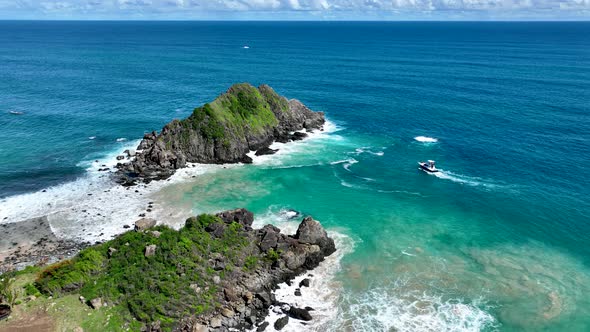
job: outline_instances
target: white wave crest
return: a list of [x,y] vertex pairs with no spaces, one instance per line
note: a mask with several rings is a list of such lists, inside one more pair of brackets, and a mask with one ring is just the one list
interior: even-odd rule
[[[444,299],[439,296],[430,295],[425,292],[413,292],[409,293],[405,290],[403,285],[394,285],[393,287],[383,288],[375,288],[362,294],[360,298],[346,299],[348,306],[349,321],[345,322],[339,320],[340,324],[348,326],[351,331],[437,331],[478,332],[487,328],[494,330],[497,326],[497,322],[493,316],[482,308],[483,304],[478,301],[471,303],[466,303],[459,299]],[[339,329],[336,324],[333,329],[327,328],[335,331]]]
[[424,136],[417,136],[413,139],[419,142],[426,143],[437,143],[438,141],[438,139],[436,138]]

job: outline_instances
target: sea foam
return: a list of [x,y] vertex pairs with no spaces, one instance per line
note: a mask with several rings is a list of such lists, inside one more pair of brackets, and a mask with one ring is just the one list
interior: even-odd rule
[[426,143],[437,143],[438,141],[438,139],[436,138],[424,136],[417,136],[413,139],[419,142]]

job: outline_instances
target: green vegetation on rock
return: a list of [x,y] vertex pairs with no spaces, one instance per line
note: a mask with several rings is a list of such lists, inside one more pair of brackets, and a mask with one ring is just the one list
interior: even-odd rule
[[[38,289],[43,295],[58,297],[73,293],[79,293],[87,299],[101,298],[110,307],[114,306],[119,318],[131,324],[134,319],[146,323],[159,320],[164,329],[171,329],[174,321],[187,315],[203,313],[216,308],[216,294],[220,291],[213,281],[215,276],[222,277],[240,264],[241,250],[248,245],[248,239],[241,235],[242,225],[234,222],[223,226],[223,234],[216,237],[204,229],[217,223],[224,224],[220,217],[209,215],[188,218],[184,227],[177,231],[164,226],[158,226],[144,232],[127,232],[108,242],[82,250],[75,258],[57,263],[46,268],[39,273],[34,285],[25,285],[27,292],[34,292]],[[213,270],[208,261],[216,255],[223,255],[230,263],[220,270]],[[244,269],[251,270],[255,268],[258,262],[258,257],[245,259]],[[150,245],[156,245],[154,255],[146,255],[146,247]]]
[[[183,127],[189,127],[199,131],[206,138],[215,140],[222,139],[231,132],[237,134],[241,137],[245,137],[247,133],[254,134],[262,133],[266,129],[274,127],[279,123],[271,109],[272,106],[257,88],[245,83],[233,85],[227,92],[221,95],[212,102],[195,109],[190,117],[180,121]],[[275,100],[273,99],[269,101],[274,104],[281,104],[277,100],[281,98],[277,95]],[[284,103],[281,107],[289,108],[284,99]]]

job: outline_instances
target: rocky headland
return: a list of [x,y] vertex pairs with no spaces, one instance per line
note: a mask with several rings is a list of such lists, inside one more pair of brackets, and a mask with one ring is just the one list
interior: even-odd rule
[[148,182],[152,180],[164,179],[172,175],[177,169],[186,167],[188,163],[249,163],[253,160],[246,154],[255,150],[257,155],[276,153],[268,147],[274,142],[284,142],[303,139],[306,135],[305,131],[321,130],[325,120],[323,112],[314,112],[296,99],[289,100],[279,95],[269,85],[262,85],[258,88],[246,83],[232,85],[228,90],[213,101],[195,109],[187,119],[175,120],[165,125],[160,133],[153,132],[145,135],[136,151],[128,152],[129,162],[118,164],[117,180],[124,184],[131,185],[139,181]]
[[[267,225],[259,229],[252,229],[254,214],[244,209],[237,209],[212,215],[205,214],[187,219],[184,226],[177,231],[145,218],[137,221],[134,229],[120,235],[112,240],[83,249],[74,257],[40,269],[30,269],[27,273],[17,272],[17,280],[29,295],[26,310],[35,311],[35,301],[42,303],[70,298],[79,298],[78,304],[98,313],[105,311],[110,318],[99,323],[100,329],[113,330],[174,331],[196,331],[265,330],[269,325],[264,321],[270,307],[280,308],[283,316],[274,325],[274,329],[280,329],[290,321],[304,323],[313,319],[313,308],[300,308],[276,301],[272,292],[280,284],[317,267],[320,262],[336,251],[335,244],[320,223],[310,217],[303,218],[295,234],[287,235],[273,225]],[[92,316],[84,314],[79,317],[71,315],[68,323],[91,327]],[[67,301],[63,311],[76,304]],[[309,286],[309,280],[305,278],[300,287]],[[23,285],[18,276],[32,282]],[[9,273],[2,278],[12,278]]]

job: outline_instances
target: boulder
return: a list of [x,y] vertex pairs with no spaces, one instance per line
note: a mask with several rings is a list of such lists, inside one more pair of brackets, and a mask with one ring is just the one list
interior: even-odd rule
[[259,332],[265,331],[266,329],[270,324],[271,323],[264,321],[266,322],[261,323],[257,328],[256,331]]
[[310,285],[310,279],[308,278],[303,279],[300,283],[299,286],[300,287],[309,287]]
[[89,301],[90,305],[93,309],[98,309],[103,306],[101,298],[95,298]]
[[309,321],[313,319],[311,315],[307,310],[299,308],[293,307],[291,307],[288,312],[288,315],[292,318],[305,321]]
[[217,328],[221,327],[222,323],[221,317],[217,316],[215,317],[213,317],[209,322],[209,326],[213,328]]
[[117,253],[117,250],[115,248],[111,247],[109,247],[108,250],[108,257],[111,258],[116,251]]
[[157,222],[156,221],[156,220],[149,218],[141,218],[135,222],[135,230],[138,231],[143,231],[150,228],[155,226]]
[[145,247],[145,257],[150,257],[155,255],[155,253],[157,246],[153,244]]
[[282,329],[288,324],[289,320],[289,316],[283,316],[275,321],[274,326],[274,327],[276,330],[280,330]]
[[264,147],[256,151],[255,155],[257,156],[266,155],[271,155],[276,153],[280,149],[272,149],[269,147]]
[[299,226],[295,235],[295,239],[302,243],[318,245],[321,249],[323,254],[327,256],[331,254],[336,251],[335,245],[333,239],[329,238],[325,230],[318,221],[316,221],[311,217],[305,217]]

